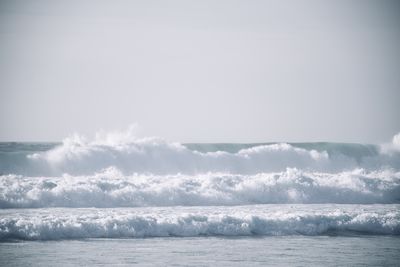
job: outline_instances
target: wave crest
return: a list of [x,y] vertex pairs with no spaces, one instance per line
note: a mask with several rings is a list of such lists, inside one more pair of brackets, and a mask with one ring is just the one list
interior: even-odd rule
[[332,231],[336,234],[344,234],[351,232],[370,234],[387,234],[396,235],[400,234],[400,214],[398,205],[348,206],[298,205],[262,205],[260,206],[219,207],[209,207],[185,208],[181,207],[169,208],[123,209],[60,209],[25,211],[8,213],[1,210],[0,229],[0,240],[16,239],[33,240],[52,240],[76,238],[132,238],[178,236],[241,236],[264,235],[315,235],[328,234]]
[[275,172],[284,171],[288,168],[296,168],[310,171],[327,172],[338,172],[361,168],[372,171],[386,169],[400,170],[400,150],[396,149],[397,140],[396,136],[392,144],[380,147],[371,145],[351,144],[317,143],[289,144],[285,143],[263,144],[214,144],[215,148],[224,147],[224,151],[220,150],[202,151],[202,147],[209,147],[213,145],[171,143],[159,138],[134,138],[131,127],[127,132],[98,133],[92,142],[77,134],[65,139],[62,144],[46,151],[41,151],[32,154],[14,153],[0,153],[0,174],[19,174],[29,176],[59,176],[65,173],[72,175],[91,175],[104,169],[111,167],[117,168],[127,176],[136,173],[161,175],[166,174],[195,174],[213,172],[221,172],[239,174],[255,174],[263,172]]
[[103,172],[90,176],[75,176],[65,175],[61,177],[30,177],[11,175],[0,177],[0,208],[74,207],[138,207],[142,206],[213,205],[231,205],[283,203],[400,203],[400,172],[381,171],[377,172],[368,172],[361,169],[333,174],[316,172],[308,172],[297,169],[288,169],[284,172],[268,173],[261,173],[253,175],[246,175],[223,173],[210,173],[195,175],[148,175],[138,174],[130,176],[126,176],[115,168],[110,168]]

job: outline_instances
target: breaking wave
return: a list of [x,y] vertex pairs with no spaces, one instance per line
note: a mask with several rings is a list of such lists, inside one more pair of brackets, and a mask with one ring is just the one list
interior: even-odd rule
[[78,135],[67,138],[61,144],[41,143],[0,143],[0,242],[13,239],[32,240],[52,240],[76,238],[123,238],[181,236],[241,236],[264,235],[315,235],[355,233],[400,235],[400,134],[394,137],[392,143],[380,145],[319,143],[210,144],[184,144],[168,142],[158,138],[135,138],[130,129],[126,132],[97,135],[91,142]]
[[324,235],[328,234],[345,235],[354,232],[358,234],[381,234],[400,235],[400,210],[398,205],[372,205],[368,206],[340,205],[335,206],[313,205],[253,205],[251,206],[221,207],[190,207],[131,209],[51,209],[7,211],[1,211],[0,228],[0,240],[20,239],[25,240],[53,240],[77,238],[128,238],[186,236],[242,236],[265,235]]
[[198,206],[217,205],[235,205],[281,203],[387,203],[400,203],[400,172],[380,171],[370,172],[360,169],[347,172],[331,173],[308,172],[296,169],[288,169],[282,172],[247,175],[223,173],[208,173],[196,175],[148,175],[138,174],[130,176],[126,176],[113,167],[103,172],[90,176],[32,177],[9,175],[0,177],[0,208],[31,208],[54,207],[126,207],[194,205]]
[[101,138],[97,137],[93,141],[89,141],[77,135],[65,139],[62,144],[45,151],[0,153],[0,174],[19,174],[27,176],[59,176],[66,173],[73,175],[91,175],[110,167],[115,167],[124,174],[131,175],[135,173],[148,174],[195,174],[213,172],[219,172],[241,174],[255,174],[263,172],[275,172],[284,171],[288,168],[296,168],[309,171],[328,172],[335,172],[346,171],[361,168],[372,171],[386,169],[400,170],[400,150],[397,143],[399,138],[395,137],[392,144],[383,146],[352,144],[314,143],[290,144],[284,143],[262,144],[221,144],[211,145],[171,143],[157,138],[151,138],[135,139],[129,132],[116,135],[106,135]]

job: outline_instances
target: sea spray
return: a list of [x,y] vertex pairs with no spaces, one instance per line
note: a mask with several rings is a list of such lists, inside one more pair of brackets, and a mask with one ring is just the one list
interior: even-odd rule
[[0,143],[0,240],[20,239],[29,240],[52,240],[78,238],[128,238],[182,236],[242,236],[265,235],[346,235],[353,233],[380,235],[400,235],[400,164],[399,135],[395,136],[392,143],[380,145],[329,143],[196,144],[183,144],[156,138],[136,138],[130,128],[127,132],[100,133],[92,140],[75,134],[59,144],[41,143]]
[[14,211],[0,210],[0,240],[16,239],[29,240],[53,240],[77,238],[132,238],[155,237],[211,236],[304,235],[347,235],[352,233],[363,234],[369,234],[400,235],[400,211],[397,205],[278,205],[260,205],[225,207],[182,207],[148,208],[86,209],[60,209],[20,210]]

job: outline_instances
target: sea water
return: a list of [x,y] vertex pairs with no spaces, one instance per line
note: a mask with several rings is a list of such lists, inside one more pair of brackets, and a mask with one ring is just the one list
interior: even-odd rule
[[357,266],[400,265],[400,138],[395,137],[392,143],[383,145],[327,143],[192,144],[173,143],[157,138],[134,138],[128,133],[101,136],[90,141],[77,135],[66,139],[61,143],[0,143],[0,265],[71,265],[110,264],[230,266],[257,265],[299,266],[342,265]]
[[0,243],[0,260],[4,266],[77,266],[100,265],[125,266],[137,265],[144,266],[300,266],[398,266],[400,261],[400,238],[389,236],[308,236],[294,235],[292,236],[243,237],[176,237],[125,239],[115,239],[103,238],[76,240],[50,241],[32,241]]

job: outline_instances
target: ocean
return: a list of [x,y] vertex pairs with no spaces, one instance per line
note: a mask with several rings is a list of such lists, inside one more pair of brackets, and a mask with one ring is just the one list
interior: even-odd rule
[[118,265],[177,266],[322,266],[391,266],[400,265],[400,138],[395,137],[392,143],[380,145],[337,143],[326,143],[188,144],[169,142],[159,138],[134,138],[121,134],[103,136],[88,140],[77,135],[67,138],[61,143],[0,143],[0,265],[9,266],[101,265],[108,264]]

